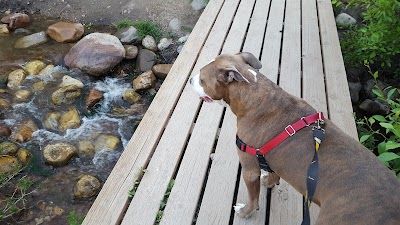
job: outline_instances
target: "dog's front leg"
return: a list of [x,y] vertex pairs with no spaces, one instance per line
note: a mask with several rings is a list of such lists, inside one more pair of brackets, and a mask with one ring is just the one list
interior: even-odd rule
[[234,206],[235,211],[237,212],[240,217],[246,218],[250,217],[253,212],[259,208],[258,202],[259,204],[260,184],[260,169],[254,156],[239,151],[239,157],[242,167],[242,175],[247,188],[248,194],[248,200],[247,204],[241,204],[239,203]]

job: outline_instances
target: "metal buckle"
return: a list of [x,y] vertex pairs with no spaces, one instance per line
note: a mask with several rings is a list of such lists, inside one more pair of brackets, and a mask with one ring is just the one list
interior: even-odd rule
[[306,127],[310,126],[310,123],[309,125],[305,119],[305,117],[302,117],[301,120],[303,120],[304,123],[305,121]]
[[[293,136],[296,132],[296,131],[293,127],[292,125],[288,125],[285,129],[285,130],[289,136]],[[293,132],[291,132],[293,133],[289,132],[288,128],[291,128]]]

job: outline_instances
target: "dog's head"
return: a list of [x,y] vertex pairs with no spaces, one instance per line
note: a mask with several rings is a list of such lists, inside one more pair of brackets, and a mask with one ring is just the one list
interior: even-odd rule
[[244,52],[233,55],[234,54],[225,54],[221,55],[200,70],[200,74],[193,76],[190,80],[191,85],[200,96],[200,98],[207,102],[212,102],[215,100],[223,100],[227,101],[229,86],[239,83],[246,83],[257,82],[257,70],[261,68],[262,66],[260,62],[253,54]]

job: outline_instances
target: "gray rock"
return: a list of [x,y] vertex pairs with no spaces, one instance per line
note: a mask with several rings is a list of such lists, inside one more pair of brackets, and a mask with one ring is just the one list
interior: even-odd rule
[[160,51],[164,50],[169,47],[172,43],[172,39],[162,38],[159,43],[158,46],[157,46]]
[[169,26],[173,31],[178,32],[180,32],[181,28],[181,23],[179,19],[178,18],[174,18],[169,22]]
[[112,35],[103,33],[91,33],[83,38],[71,48],[71,49],[64,58],[66,66],[72,69],[77,69],[90,75],[95,76],[100,76],[104,74],[114,67],[124,59],[125,55],[125,49],[121,43],[118,38]]
[[138,53],[138,51],[139,51],[137,47],[133,45],[124,45],[124,46],[126,53],[125,58],[128,59],[135,59],[137,57]]
[[14,33],[14,34],[19,35],[29,35],[33,33],[29,30],[24,28],[19,28],[15,30]]
[[354,18],[349,15],[345,13],[343,13],[339,14],[336,18],[336,22],[339,27],[348,27],[352,25],[355,25],[357,22]]
[[135,41],[139,41],[139,39],[137,35],[137,30],[135,27],[131,26],[130,27],[122,28],[117,31],[114,35],[119,38],[120,41],[125,44],[133,43]]
[[146,71],[151,70],[151,69],[155,63],[156,58],[156,54],[153,52],[149,50],[145,49],[141,49],[139,52],[136,65],[136,69],[140,71]]
[[198,11],[204,9],[206,5],[206,4],[205,0],[193,0],[191,3],[191,5],[193,9]]
[[359,94],[361,90],[362,86],[360,82],[350,82],[348,83],[350,94],[351,100],[353,103],[357,103],[359,100]]
[[179,54],[182,50],[184,46],[185,45],[180,45],[177,47],[177,51]]
[[143,40],[142,39],[142,44],[145,48],[155,52],[156,50],[157,52],[157,45],[155,40],[152,36],[148,35],[147,34]]
[[178,43],[185,43],[188,39],[190,35],[191,34],[188,34],[178,39]]
[[390,106],[382,102],[377,99],[371,100],[372,99],[367,99],[362,103],[361,103],[359,107],[366,112],[372,114],[387,115],[390,111]]
[[26,36],[21,38],[17,40],[14,46],[15,48],[19,49],[26,48],[42,44],[48,41],[48,38],[45,32],[43,31],[38,33],[37,33]]
[[[373,79],[371,79],[367,81],[363,88],[364,90],[364,92],[367,97],[372,99],[378,97],[371,91],[376,88],[375,85],[375,80]],[[379,89],[384,90],[384,89],[387,85],[382,82],[378,80],[378,85]]]

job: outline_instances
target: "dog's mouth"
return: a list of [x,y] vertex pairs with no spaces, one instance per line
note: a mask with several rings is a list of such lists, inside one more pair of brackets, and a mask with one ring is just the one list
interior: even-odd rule
[[205,97],[200,97],[200,99],[204,101],[209,103],[213,102],[213,99],[207,96],[203,96]]

